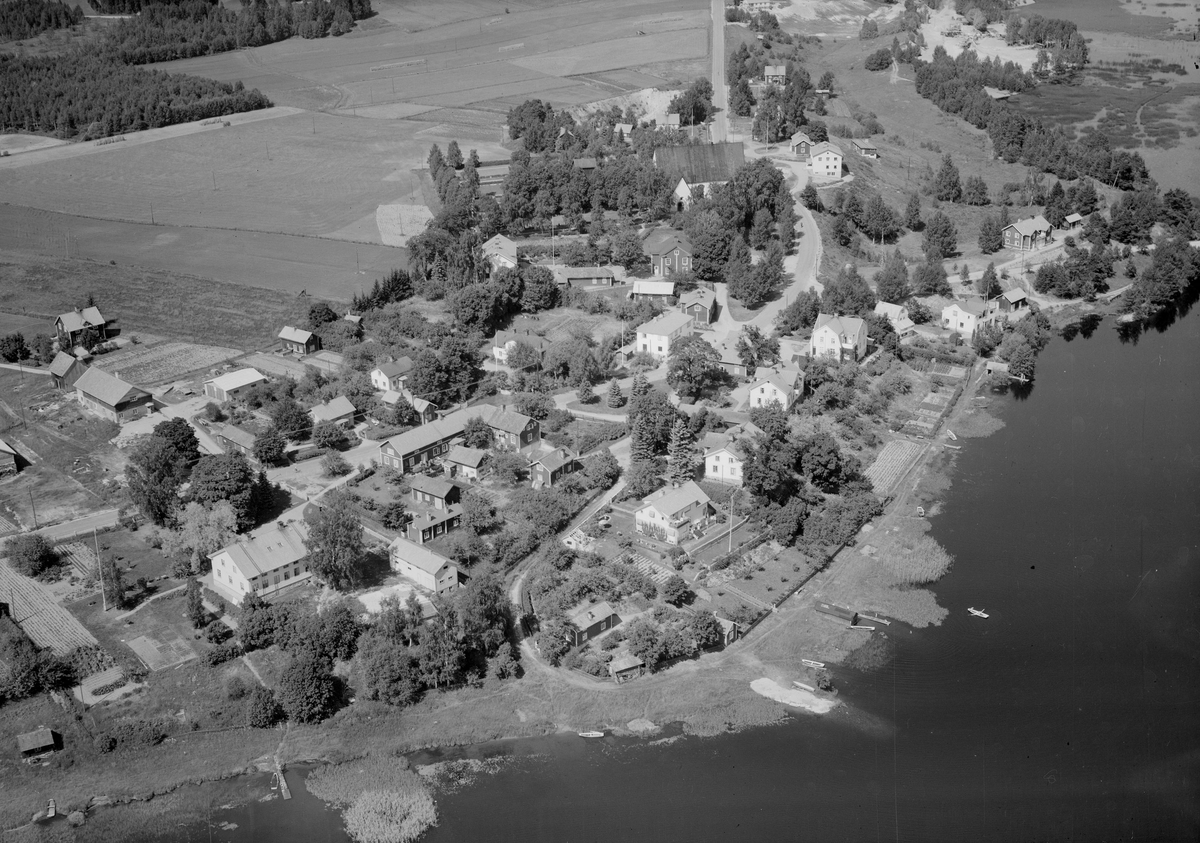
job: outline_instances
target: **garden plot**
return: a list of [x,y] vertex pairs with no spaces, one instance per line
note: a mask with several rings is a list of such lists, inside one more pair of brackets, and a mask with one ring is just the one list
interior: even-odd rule
[[94,574],[96,570],[96,557],[93,549],[83,542],[68,542],[57,546],[56,549],[62,558],[71,565],[80,576],[86,578]]
[[904,474],[923,451],[926,446],[909,440],[895,440],[888,443],[865,472],[866,476],[872,483],[876,494],[884,498],[893,493],[896,485]]
[[382,242],[390,246],[405,246],[409,238],[422,232],[429,221],[433,219],[433,214],[425,204],[392,204],[390,205],[380,205],[376,210],[376,222]]
[[166,628],[159,631],[160,639],[149,635],[138,636],[126,643],[146,665],[151,670],[159,670],[181,664],[195,657],[196,653],[187,642],[173,630]]
[[126,381],[143,385],[157,384],[177,379],[191,372],[208,369],[241,354],[240,350],[217,346],[208,346],[182,342],[168,342],[162,344],[142,347],[96,358],[95,366],[117,376]]
[[67,655],[76,649],[97,646],[97,640],[74,616],[55,601],[48,590],[39,583],[12,570],[7,563],[0,563],[0,591],[10,605],[13,618],[33,642],[39,646],[51,649],[57,655]]

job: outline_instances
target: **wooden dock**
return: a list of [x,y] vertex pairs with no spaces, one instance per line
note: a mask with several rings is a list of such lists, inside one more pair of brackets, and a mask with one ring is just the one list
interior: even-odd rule
[[286,800],[290,800],[291,798],[290,790],[284,776],[280,762],[276,758],[276,774],[282,799]]

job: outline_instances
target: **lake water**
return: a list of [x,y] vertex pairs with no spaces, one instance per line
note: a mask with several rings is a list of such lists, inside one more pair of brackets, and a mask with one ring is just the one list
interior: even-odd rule
[[1137,9],[1138,14],[1132,14],[1124,9],[1118,0],[1039,0],[1019,10],[1024,13],[1038,14],[1044,17],[1074,21],[1081,30],[1103,32],[1125,33],[1144,36],[1153,35],[1167,30],[1175,20],[1169,16],[1174,9],[1163,4],[1147,3],[1144,8],[1130,7]]
[[[874,672],[833,671],[847,709],[826,719],[804,715],[779,726],[708,739],[586,741],[573,736],[505,742],[415,759],[508,756],[498,772],[439,798],[440,822],[427,841],[724,841],[788,840],[1001,841],[1197,840],[1200,835],[1200,695],[1197,543],[1200,519],[1200,320],[1193,316],[1124,344],[1108,320],[1089,338],[1055,339],[1040,358],[1036,384],[1027,397],[1002,400],[1003,429],[988,439],[964,440],[945,508],[934,520],[933,534],[958,558],[953,571],[934,588],[950,615],[942,626],[923,630],[889,627],[894,658]],[[298,776],[291,778],[298,798],[229,812],[239,828],[214,840],[344,841],[334,812],[304,797]],[[970,617],[967,606],[986,608],[988,620]]]

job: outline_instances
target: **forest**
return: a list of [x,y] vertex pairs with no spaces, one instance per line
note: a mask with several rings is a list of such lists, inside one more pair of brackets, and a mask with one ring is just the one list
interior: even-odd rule
[[272,103],[256,89],[246,90],[240,82],[229,84],[186,75],[142,70],[117,63],[110,57],[76,51],[53,57],[28,57],[0,56],[0,129],[50,134],[60,138],[96,138],[270,107]]
[[8,0],[0,4],[0,42],[32,38],[46,31],[62,29],[81,23],[85,16],[78,7],[69,6],[56,0]]

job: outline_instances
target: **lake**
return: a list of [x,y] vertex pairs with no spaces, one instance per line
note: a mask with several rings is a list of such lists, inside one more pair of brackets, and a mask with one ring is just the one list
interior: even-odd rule
[[1054,18],[1074,21],[1081,30],[1122,33],[1145,36],[1157,34],[1169,29],[1174,21],[1169,15],[1174,9],[1164,4],[1149,4],[1137,10],[1138,14],[1132,14],[1123,8],[1120,0],[1037,0],[1037,2],[1019,9],[1021,13],[1038,14],[1047,18]]
[[[441,822],[427,841],[748,841],[781,839],[946,841],[1195,840],[1200,836],[1200,694],[1197,542],[1200,519],[1200,320],[1192,316],[1123,344],[1109,319],[1088,338],[1054,339],[1039,360],[1037,380],[1027,397],[1000,400],[1004,428],[987,439],[964,440],[943,511],[933,519],[933,534],[958,560],[934,590],[951,613],[943,625],[922,630],[888,627],[893,658],[877,671],[833,670],[846,707],[825,719],[801,714],[784,725],[711,738],[581,740],[574,735],[506,742],[415,757],[417,763],[464,757],[507,757],[498,772],[438,798]],[[297,800],[254,805],[222,816],[240,827],[213,840],[343,841],[335,812],[303,795],[299,776],[291,777]],[[987,610],[986,621],[967,614],[968,605]]]

